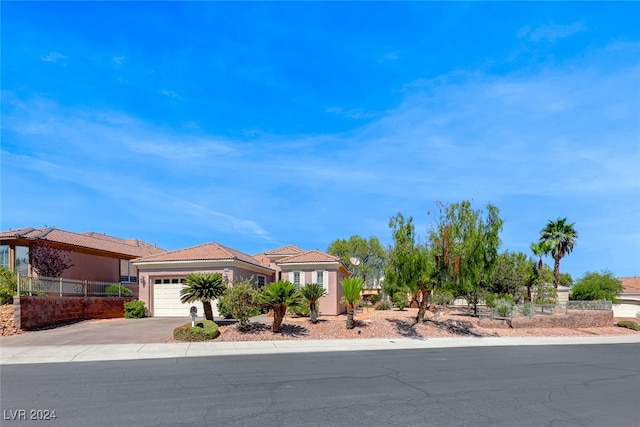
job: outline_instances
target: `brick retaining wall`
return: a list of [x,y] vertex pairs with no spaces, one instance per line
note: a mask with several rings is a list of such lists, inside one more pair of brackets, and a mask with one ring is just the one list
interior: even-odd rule
[[536,315],[532,318],[524,317],[515,317],[510,320],[505,320],[483,319],[478,322],[480,326],[496,328],[494,327],[514,328],[518,329],[525,328],[579,328],[602,327],[609,327],[614,325],[613,311],[600,310],[596,311],[570,311],[566,314],[540,315]]
[[14,301],[14,322],[16,327],[25,330],[29,330],[70,323],[82,320],[95,319],[118,318],[124,317],[124,302],[136,299],[131,297],[56,297],[46,296],[41,297],[33,296],[15,296]]

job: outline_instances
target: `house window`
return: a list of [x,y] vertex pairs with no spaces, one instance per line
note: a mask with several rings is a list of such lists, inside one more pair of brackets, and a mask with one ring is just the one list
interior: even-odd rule
[[300,287],[301,280],[300,279],[301,272],[300,271],[296,271],[294,272],[293,273],[293,283],[296,289]]
[[265,286],[266,282],[266,276],[262,275],[257,275],[256,285],[257,289],[259,289]]
[[316,274],[316,283],[322,284],[324,283],[323,274],[324,276],[324,271],[317,271]]
[[154,284],[173,284],[184,283],[184,278],[158,278],[154,279]]

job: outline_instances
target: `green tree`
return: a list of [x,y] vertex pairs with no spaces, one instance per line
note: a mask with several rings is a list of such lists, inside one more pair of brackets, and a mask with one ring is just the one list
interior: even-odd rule
[[621,282],[614,277],[613,273],[606,271],[601,273],[591,272],[587,272],[584,276],[577,280],[575,285],[571,289],[571,300],[608,300],[615,304],[619,303],[618,297],[624,290]]
[[279,280],[263,287],[260,291],[257,298],[258,302],[264,304],[274,311],[274,318],[272,326],[272,332],[279,332],[288,307],[295,307],[302,303],[300,294],[296,289],[293,283],[287,281]]
[[310,319],[311,323],[317,323],[317,304],[319,299],[327,294],[327,293],[322,284],[316,284],[308,284],[300,289],[300,293],[304,299],[308,302],[310,311]]
[[549,220],[541,232],[539,241],[549,243],[551,254],[554,260],[554,286],[556,290],[560,282],[560,260],[566,255],[571,253],[575,245],[578,234],[574,227],[574,223],[568,223],[566,218],[560,218],[556,221]]
[[431,242],[436,251],[437,265],[437,276],[441,286],[449,287],[457,297],[463,297],[472,303],[476,312],[480,294],[489,287],[497,261],[500,242],[499,234],[502,228],[503,222],[499,215],[499,209],[491,204],[486,205],[486,214],[482,211],[472,209],[470,201],[464,201],[446,206],[441,205],[441,212],[440,217],[430,235]]
[[426,246],[416,242],[415,229],[412,216],[406,219],[401,212],[390,219],[389,226],[392,230],[393,244],[389,249],[387,255],[387,262],[384,271],[385,275],[382,288],[385,293],[392,296],[399,292],[408,290],[413,293],[419,291],[421,295],[416,322],[420,322],[424,320],[429,292],[432,287],[433,282],[432,278],[434,270],[434,258],[429,252]]
[[493,276],[487,290],[491,293],[500,295],[507,294],[512,296],[516,300],[521,297],[525,288],[527,288],[527,295],[530,297],[528,290],[531,284],[531,275],[536,263],[525,254],[521,252],[514,252],[506,251],[499,254]]
[[246,330],[250,323],[250,317],[260,314],[260,308],[257,302],[257,291],[252,288],[253,278],[247,279],[234,280],[233,285],[227,288],[223,297],[232,317],[237,320],[237,328],[241,330]]
[[354,311],[357,301],[359,301],[364,281],[359,277],[349,277],[342,280],[341,284],[343,291],[343,301],[347,310],[347,314],[346,329],[352,329],[355,327],[354,316]]
[[[365,288],[368,286],[373,287],[378,284],[384,269],[385,257],[385,252],[377,237],[371,237],[367,240],[357,235],[353,235],[348,240],[342,239],[334,240],[328,247],[327,252],[332,255],[339,257],[345,266],[346,266],[353,272],[353,276],[360,277],[363,279]],[[350,258],[355,258],[359,261],[359,265],[351,265]]]
[[211,302],[223,295],[226,289],[222,274],[218,273],[191,273],[186,277],[181,290],[181,302],[186,303],[191,303],[197,301],[201,301],[203,305],[206,320],[213,320],[213,314]]

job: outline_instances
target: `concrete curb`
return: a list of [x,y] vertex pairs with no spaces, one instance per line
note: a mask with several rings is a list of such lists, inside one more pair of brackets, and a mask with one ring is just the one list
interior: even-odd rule
[[640,334],[634,335],[599,337],[481,337],[409,339],[379,339],[333,340],[220,342],[190,343],[72,345],[60,346],[16,347],[5,347],[0,349],[0,365],[54,363],[172,358],[272,354],[319,352],[392,350],[503,346],[577,345],[610,344],[640,344]]

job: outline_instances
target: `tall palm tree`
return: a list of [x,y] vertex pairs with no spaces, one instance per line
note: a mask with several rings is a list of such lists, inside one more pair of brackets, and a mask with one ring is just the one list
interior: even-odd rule
[[538,241],[531,244],[530,248],[534,255],[539,258],[538,264],[533,266],[533,272],[529,275],[531,276],[527,281],[527,295],[528,301],[532,301],[531,286],[536,282],[540,282],[543,266],[543,257],[551,253],[551,246],[549,242],[545,241]]
[[342,280],[341,284],[343,291],[343,302],[347,309],[347,314],[346,329],[352,329],[355,327],[354,314],[355,305],[360,298],[363,285],[363,279],[359,277],[349,277]]
[[292,306],[292,307],[300,305],[301,301],[301,297],[299,293],[292,282],[279,280],[263,287],[258,295],[258,301],[272,308],[274,312],[274,318],[272,326],[272,332],[279,332],[283,320],[286,314],[287,307]]
[[213,314],[211,302],[223,295],[226,289],[222,274],[218,273],[191,273],[186,278],[184,282],[183,287],[180,292],[181,296],[181,302],[186,303],[191,303],[197,301],[202,301],[206,320],[213,320]]
[[578,234],[574,228],[574,223],[568,223],[566,218],[558,218],[557,222],[550,219],[541,232],[540,237],[540,242],[545,242],[549,244],[551,254],[554,259],[554,285],[557,290],[560,280],[560,270],[559,265],[561,259],[572,251],[575,245]]
[[319,299],[327,294],[327,293],[322,284],[313,283],[315,284],[308,284],[301,288],[300,292],[303,298],[306,299],[309,304],[310,310],[310,321],[315,324],[318,321],[317,316],[317,303]]

